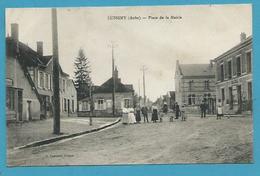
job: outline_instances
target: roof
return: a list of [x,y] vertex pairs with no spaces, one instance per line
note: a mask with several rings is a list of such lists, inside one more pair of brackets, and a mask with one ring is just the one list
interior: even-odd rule
[[52,55],[47,55],[49,56],[43,56],[39,58],[44,65],[48,65],[48,64],[52,59]]
[[179,66],[181,74],[184,76],[190,76],[194,77],[201,76],[215,76],[215,72],[214,67],[209,64],[180,64]]
[[[42,68],[46,68],[51,59],[53,58],[52,55],[44,56],[42,56],[27,45],[19,41],[18,43],[19,49],[19,58],[21,58],[25,65],[29,67],[34,66],[34,67],[38,66]],[[7,37],[6,40],[6,54],[9,56],[15,56],[18,51],[18,49],[16,52],[16,49],[17,41],[10,37]],[[60,72],[65,76],[69,76],[67,73],[63,72],[63,71],[60,65],[59,64]]]
[[240,49],[247,45],[248,45],[252,43],[252,36],[248,36],[250,37],[247,37],[244,41],[239,43],[230,49],[225,52],[214,59],[216,61],[222,58],[227,56],[228,55],[233,53],[234,52],[235,52]]
[[[112,93],[113,91],[113,78],[111,78],[108,80],[95,90],[92,92],[97,93]],[[132,86],[122,84],[120,79],[116,78],[118,79],[115,79],[115,92],[121,92],[119,93],[128,92],[134,92],[133,88],[132,87]]]

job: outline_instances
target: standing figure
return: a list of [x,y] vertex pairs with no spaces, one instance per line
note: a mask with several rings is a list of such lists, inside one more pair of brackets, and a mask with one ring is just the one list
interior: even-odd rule
[[187,117],[187,115],[185,111],[185,107],[186,106],[182,105],[181,110],[181,119],[182,121],[186,121]]
[[[162,108],[163,116],[164,117],[166,117],[168,112],[168,106],[166,102],[164,102],[164,104]],[[160,122],[162,122],[162,117],[160,117]]]
[[155,106],[153,106],[152,109],[152,117],[151,119],[155,124],[158,119],[158,108]]
[[135,110],[135,115],[137,124],[138,123],[140,123],[141,119],[141,111],[139,107],[138,106]]
[[201,118],[205,118],[206,116],[207,105],[205,101],[202,101],[201,105],[200,103],[201,117]]
[[144,118],[144,123],[146,120],[148,124],[149,123],[148,118],[148,109],[145,105],[144,108],[143,106],[141,110]]
[[180,108],[177,102],[175,104],[175,119],[178,119],[179,117],[180,112]]
[[221,100],[219,100],[217,110],[217,120],[222,118],[220,117],[223,117],[223,110]]

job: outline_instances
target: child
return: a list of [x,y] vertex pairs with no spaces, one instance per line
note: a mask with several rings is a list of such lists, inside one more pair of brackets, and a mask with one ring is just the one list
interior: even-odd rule
[[222,116],[223,118],[223,109],[221,104],[220,101],[219,101],[217,109],[217,121],[219,118],[220,120]]
[[181,121],[186,121],[186,116],[185,107],[186,106],[182,105],[181,110]]

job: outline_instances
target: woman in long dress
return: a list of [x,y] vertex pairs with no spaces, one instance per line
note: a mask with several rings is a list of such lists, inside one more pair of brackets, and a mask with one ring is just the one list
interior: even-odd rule
[[129,124],[133,124],[137,122],[136,121],[134,113],[134,109],[133,108],[129,108],[128,119],[129,117]]
[[151,119],[155,124],[158,119],[158,108],[155,106],[153,106],[152,109],[152,119]]
[[135,110],[135,114],[136,122],[139,123],[140,123],[141,119],[141,111],[139,107],[138,106]]

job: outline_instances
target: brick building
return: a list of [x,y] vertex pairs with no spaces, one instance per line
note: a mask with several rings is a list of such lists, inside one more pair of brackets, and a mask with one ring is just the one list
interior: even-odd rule
[[[113,78],[111,78],[105,82],[100,86],[95,86],[95,87],[92,93],[93,109],[93,115],[96,116],[111,116],[113,113],[112,104],[113,83]],[[115,114],[117,115],[121,115],[122,113],[122,109],[125,108],[133,108],[134,92],[133,85],[125,84],[122,83],[120,78],[118,76],[118,71],[116,68],[115,73]],[[79,116],[85,115],[89,115],[90,111],[90,102],[91,102],[89,97],[87,97],[79,101]]]
[[240,38],[240,43],[225,52],[216,58],[215,57],[216,67],[216,74],[217,80],[216,84],[217,94],[217,99],[220,104],[224,107],[224,113],[238,114],[244,112],[248,112],[252,111],[252,37],[246,37],[246,33],[241,33]]
[[179,105],[183,105],[187,106],[187,111],[194,113],[199,113],[199,106],[204,99],[208,105],[208,113],[215,113],[216,102],[215,79],[215,70],[214,65],[212,62],[209,64],[180,64],[178,59],[176,63],[175,80],[175,95],[176,101]]

